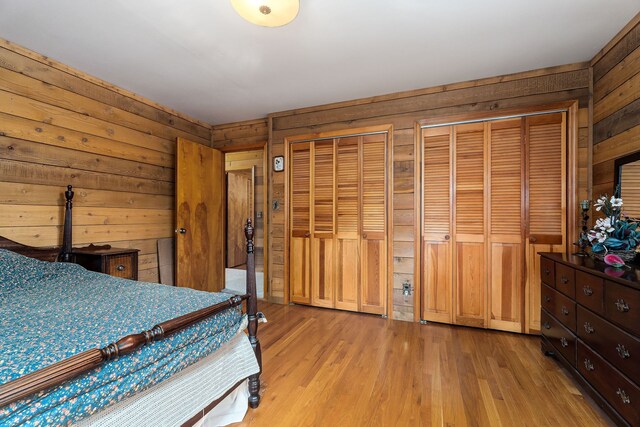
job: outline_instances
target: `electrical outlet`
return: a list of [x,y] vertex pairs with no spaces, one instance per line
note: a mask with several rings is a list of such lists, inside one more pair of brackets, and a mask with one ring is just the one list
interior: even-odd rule
[[410,282],[408,281],[410,280],[406,280],[404,281],[402,291],[404,296],[409,296],[412,294],[412,290],[413,290]]
[[257,219],[262,219],[263,216],[263,212],[262,211],[258,211],[256,214]]

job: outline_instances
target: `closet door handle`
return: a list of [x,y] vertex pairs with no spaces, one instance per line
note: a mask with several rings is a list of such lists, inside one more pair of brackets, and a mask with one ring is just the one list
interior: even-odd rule
[[537,241],[538,240],[534,237],[530,237],[530,243],[536,243]]
[[304,237],[310,237],[311,235],[311,233],[310,232],[306,232],[304,235]]
[[450,241],[450,234],[449,236],[448,234],[444,236],[444,239],[448,241],[449,239]]
[[363,239],[367,239],[367,234],[365,233],[363,233],[362,237]]

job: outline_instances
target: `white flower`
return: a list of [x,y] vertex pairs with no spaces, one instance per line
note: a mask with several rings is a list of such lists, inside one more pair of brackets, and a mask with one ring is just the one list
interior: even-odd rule
[[615,198],[613,195],[610,200],[612,207],[621,207],[623,204],[622,198]]
[[603,232],[610,233],[614,231],[614,229],[612,226],[612,218],[608,217],[604,218],[601,218],[596,220],[595,228],[600,230]]

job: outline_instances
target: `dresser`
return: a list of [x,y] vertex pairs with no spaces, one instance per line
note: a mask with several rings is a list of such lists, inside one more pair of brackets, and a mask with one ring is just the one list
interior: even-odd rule
[[591,396],[618,425],[640,426],[640,266],[623,269],[615,269],[597,260],[564,254],[542,253],[540,265],[541,289],[541,336],[542,350],[548,355],[552,355],[567,368]]
[[139,250],[133,249],[113,248],[109,246],[95,246],[91,245],[83,248],[73,248],[72,253],[72,257],[73,261],[89,270],[111,275],[116,277],[134,280],[138,280],[138,254]]

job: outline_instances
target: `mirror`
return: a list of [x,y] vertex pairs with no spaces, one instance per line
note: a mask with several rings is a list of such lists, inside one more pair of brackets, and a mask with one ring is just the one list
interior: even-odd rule
[[630,155],[620,158],[615,161],[615,182],[620,188],[620,193],[623,200],[623,214],[636,219],[640,219],[640,151]]

